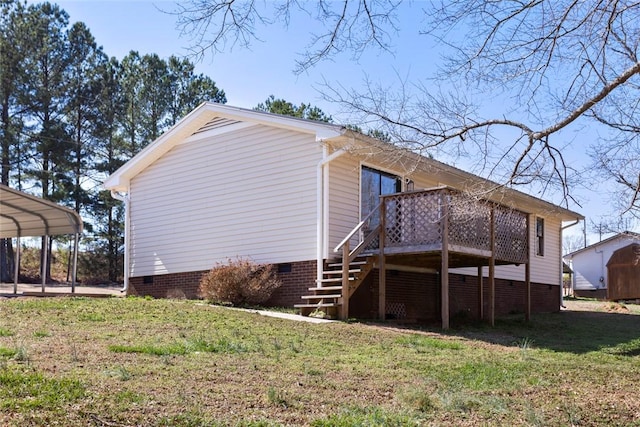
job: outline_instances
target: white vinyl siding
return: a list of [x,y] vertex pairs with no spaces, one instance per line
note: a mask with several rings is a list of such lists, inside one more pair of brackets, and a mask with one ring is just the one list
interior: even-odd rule
[[322,150],[315,140],[315,136],[258,125],[215,136],[198,135],[175,147],[137,176],[131,182],[131,260],[131,276],[136,277],[148,275],[205,270],[211,268],[215,263],[239,256],[248,257],[257,262],[290,262],[314,259],[316,244],[316,167],[321,158]]
[[328,251],[329,259],[338,255],[333,253],[333,249],[338,245],[359,222],[359,196],[360,164],[358,160],[349,155],[343,155],[329,164],[329,228],[328,232],[329,238]]
[[575,275],[574,280],[574,289],[579,290],[594,290],[607,288],[608,278],[607,263],[615,251],[619,249],[634,243],[640,243],[640,239],[626,236],[622,236],[614,239],[604,241],[576,253],[572,256],[565,257],[570,263]]

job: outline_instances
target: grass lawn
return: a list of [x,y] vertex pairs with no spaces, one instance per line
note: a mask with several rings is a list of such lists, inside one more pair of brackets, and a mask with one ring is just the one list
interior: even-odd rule
[[494,328],[460,324],[444,335],[439,330],[401,328],[391,324],[377,325],[353,323],[308,324],[204,305],[198,302],[177,300],[50,298],[0,300],[0,425],[169,426],[260,426],[283,425],[337,426],[488,425],[640,425],[640,310],[637,306],[585,301],[568,301],[568,310],[556,314],[536,315],[526,324],[521,316],[499,320]]

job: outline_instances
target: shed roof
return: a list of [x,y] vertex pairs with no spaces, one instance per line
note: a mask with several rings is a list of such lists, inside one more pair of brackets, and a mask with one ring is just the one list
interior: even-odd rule
[[604,240],[597,242],[575,251],[564,255],[565,258],[571,258],[579,254],[601,246],[605,246],[610,244],[621,239],[629,240],[629,242],[640,242],[640,233],[629,231],[624,231],[614,235]]
[[0,238],[73,234],[80,233],[83,227],[81,217],[73,210],[0,184]]

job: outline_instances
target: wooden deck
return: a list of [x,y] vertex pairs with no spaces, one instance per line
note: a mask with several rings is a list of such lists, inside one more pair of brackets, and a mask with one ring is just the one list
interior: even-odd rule
[[380,229],[376,229],[376,224],[371,224],[372,218],[367,218],[368,224],[363,224],[362,242],[371,229],[379,235],[363,248],[364,253],[379,253],[382,247],[386,256],[409,255],[408,262],[412,259],[426,260],[440,258],[425,256],[427,254],[440,254],[445,250],[454,256],[453,260],[455,267],[475,266],[493,257],[496,264],[523,264],[528,262],[528,215],[503,205],[471,197],[451,188],[436,188],[438,189],[400,193],[381,197],[380,214],[372,217],[380,219]]
[[[524,264],[527,287],[526,318],[530,316],[529,241],[529,215],[504,205],[480,198],[476,198],[446,186],[432,189],[400,193],[382,196],[379,206],[353,229],[334,250],[342,254],[341,275],[336,275],[336,270],[327,270],[314,295],[304,297],[308,301],[303,307],[312,308],[314,296],[319,307],[335,306],[340,308],[340,317],[346,319],[349,315],[349,298],[364,279],[363,275],[353,274],[353,263],[366,258],[371,265],[375,262],[379,271],[379,314],[384,318],[386,299],[385,268],[387,264],[401,265],[433,269],[443,272],[450,268],[477,267],[480,276],[480,268],[487,266],[489,270],[488,284],[491,297],[489,319],[493,324],[495,300],[494,265]],[[449,327],[448,308],[448,274],[441,274],[442,324],[445,329]],[[331,303],[322,288],[325,282],[335,288],[336,282],[343,284],[339,296],[333,289]]]

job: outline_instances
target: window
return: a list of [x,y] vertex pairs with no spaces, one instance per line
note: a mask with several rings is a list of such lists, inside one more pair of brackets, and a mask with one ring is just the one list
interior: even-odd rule
[[[365,218],[379,204],[380,200],[379,196],[381,195],[397,193],[402,191],[402,182],[400,178],[394,175],[363,166],[361,176],[361,218]],[[374,214],[371,221],[371,227],[379,223],[378,215]]]
[[544,256],[544,218],[536,218],[535,239],[536,255],[540,256]]

